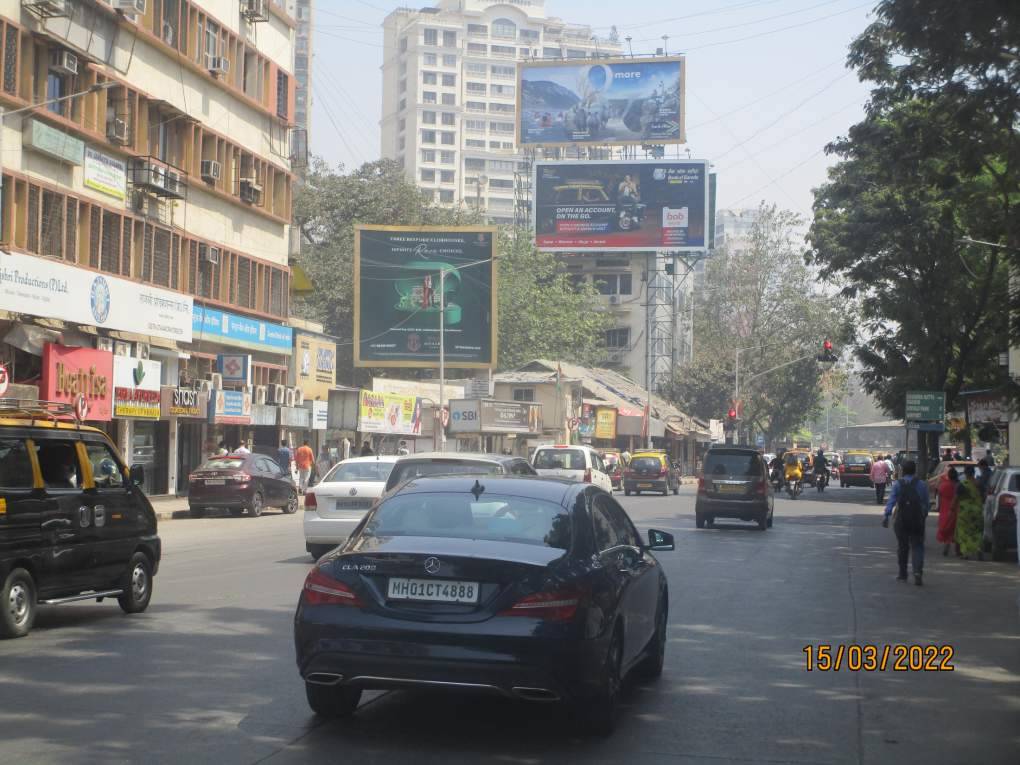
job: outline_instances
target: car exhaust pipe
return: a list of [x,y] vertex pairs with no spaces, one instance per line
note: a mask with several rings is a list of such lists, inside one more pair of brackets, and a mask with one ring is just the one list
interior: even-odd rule
[[336,685],[344,679],[342,675],[334,673],[324,672],[313,672],[305,676],[305,681],[316,685],[331,686]]
[[555,702],[560,700],[559,695],[550,690],[542,688],[526,687],[513,687],[512,691],[515,696],[525,701],[538,702]]

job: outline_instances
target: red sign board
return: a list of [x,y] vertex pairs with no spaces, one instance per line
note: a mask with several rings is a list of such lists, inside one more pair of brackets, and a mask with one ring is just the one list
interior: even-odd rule
[[91,421],[109,421],[112,417],[113,387],[113,356],[110,352],[84,348],[73,348],[50,343],[44,346],[41,399],[81,406],[79,398],[83,397],[88,412],[87,419]]

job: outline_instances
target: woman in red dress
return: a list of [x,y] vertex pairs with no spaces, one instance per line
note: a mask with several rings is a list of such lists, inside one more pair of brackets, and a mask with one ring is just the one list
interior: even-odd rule
[[939,517],[936,537],[938,542],[943,543],[943,556],[948,555],[950,547],[955,541],[955,531],[959,505],[958,491],[959,483],[959,477],[955,468],[950,468],[941,480],[938,487],[938,497]]

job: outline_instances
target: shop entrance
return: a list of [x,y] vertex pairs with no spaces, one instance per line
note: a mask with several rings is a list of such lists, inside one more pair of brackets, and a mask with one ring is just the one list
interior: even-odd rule
[[203,454],[202,433],[202,423],[198,422],[184,423],[179,423],[178,436],[177,482],[176,491],[177,495],[187,495],[189,480],[189,474],[201,464],[207,455]]
[[169,451],[169,421],[154,421],[136,420],[133,424],[129,464],[141,464],[145,470],[145,480],[141,488],[148,495],[160,495],[168,493],[168,468],[167,455]]

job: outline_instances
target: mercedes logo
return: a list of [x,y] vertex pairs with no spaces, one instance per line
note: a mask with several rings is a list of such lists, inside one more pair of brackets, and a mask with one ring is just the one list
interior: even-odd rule
[[436,557],[430,557],[425,560],[424,567],[426,573],[434,575],[439,573],[441,566],[441,562]]
[[349,490],[349,496],[353,496],[352,497],[357,495],[357,489],[353,487]]

